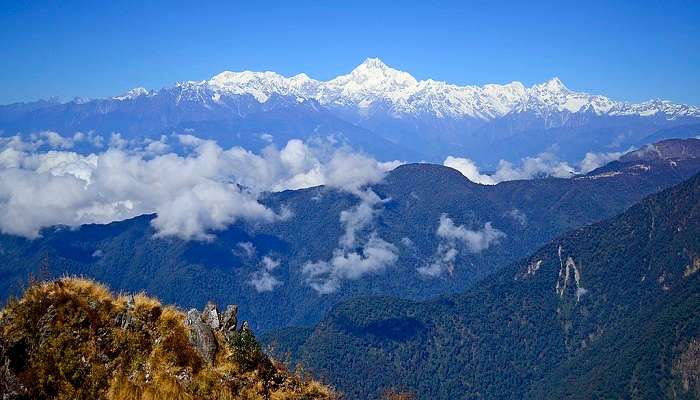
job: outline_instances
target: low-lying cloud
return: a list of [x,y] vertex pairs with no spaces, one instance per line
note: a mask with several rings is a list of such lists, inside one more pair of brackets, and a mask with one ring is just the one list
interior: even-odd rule
[[436,234],[441,240],[433,260],[428,265],[417,268],[418,272],[426,276],[437,277],[447,273],[452,274],[454,270],[454,262],[459,252],[459,248],[463,248],[472,254],[479,253],[493,245],[506,236],[506,234],[492,226],[491,222],[485,223],[482,229],[474,230],[468,229],[463,225],[456,225],[452,219],[446,214],[442,214],[439,220],[439,224]]
[[357,250],[349,250],[341,247],[335,250],[330,260],[323,260],[304,264],[302,271],[307,277],[310,286],[320,294],[327,294],[335,292],[339,289],[343,280],[356,280],[368,274],[382,272],[387,266],[396,262],[398,256],[396,247],[380,238],[373,232],[368,240]]
[[[580,173],[587,173],[592,171],[608,163],[619,159],[625,152],[616,152],[600,153],[588,152],[583,159],[580,164]],[[631,151],[631,149],[627,151]]]
[[493,185],[504,181],[533,179],[539,177],[548,176],[560,178],[568,178],[581,173],[587,173],[607,163],[619,159],[624,152],[598,153],[588,152],[580,163],[575,167],[564,161],[559,160],[553,152],[544,152],[532,157],[524,157],[518,165],[505,160],[500,161],[495,172],[491,174],[482,173],[476,163],[472,159],[449,156],[444,160],[443,165],[457,170],[472,182],[487,185]]
[[[300,140],[291,140],[281,149],[269,145],[258,154],[239,147],[224,149],[214,142],[188,135],[128,141],[116,133],[111,136],[104,151],[87,155],[67,150],[83,142],[102,143],[101,137],[80,133],[68,138],[53,132],[43,132],[25,140],[18,136],[0,139],[0,232],[36,238],[42,228],[60,224],[73,227],[87,223],[106,223],[148,213],[158,214],[152,223],[159,236],[175,236],[185,239],[209,240],[215,231],[221,230],[238,220],[272,222],[287,215],[281,210],[271,210],[256,201],[261,192],[303,188],[325,184],[338,189],[358,193],[364,185],[378,182],[393,165],[380,163],[373,159],[344,149],[336,150],[329,154],[316,150]],[[173,144],[185,149],[181,154],[168,152]]]
[[362,235],[372,224],[374,217],[381,209],[377,209],[385,202],[369,188],[362,191],[356,191],[355,195],[359,197],[360,202],[350,209],[341,211],[339,219],[345,231],[338,241],[338,247],[333,252],[333,256],[328,260],[321,260],[304,264],[302,270],[310,286],[320,294],[328,294],[338,291],[343,280],[356,280],[366,275],[383,271],[386,267],[395,263],[398,258],[398,250],[394,245],[382,240],[374,230],[368,235]]
[[280,261],[269,256],[265,256],[260,263],[260,269],[253,273],[249,282],[255,289],[258,293],[272,291],[283,284],[281,281],[272,275],[272,271],[276,269],[281,263]]
[[456,242],[461,242],[470,253],[478,253],[486,249],[501,238],[505,237],[505,234],[492,226],[491,222],[485,223],[483,228],[478,230],[471,230],[462,225],[455,225],[452,219],[445,214],[440,216],[439,225],[437,232],[437,236],[446,240]]

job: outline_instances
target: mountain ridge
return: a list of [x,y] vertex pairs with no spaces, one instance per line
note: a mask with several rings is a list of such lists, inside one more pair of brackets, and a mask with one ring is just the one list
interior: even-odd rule
[[[391,111],[400,114],[415,114],[426,113],[439,118],[446,117],[475,118],[487,121],[513,113],[521,113],[532,109],[544,114],[549,111],[592,112],[598,115],[630,115],[649,116],[660,113],[671,119],[682,117],[700,117],[700,109],[689,105],[675,104],[669,101],[657,99],[638,103],[615,101],[604,96],[572,91],[557,77],[528,88],[518,80],[505,84],[466,85],[462,86],[429,79],[419,81],[408,73],[389,67],[377,58],[368,58],[349,73],[326,81],[315,80],[302,73],[287,78],[273,71],[260,72],[248,71],[236,72],[224,71],[207,80],[182,82],[175,85],[185,90],[199,91],[205,88],[211,90],[213,101],[222,94],[251,95],[260,103],[266,102],[272,94],[294,96],[298,99],[313,99],[325,106],[353,106],[360,109],[367,108],[373,103],[388,100],[391,106]],[[155,92],[136,87],[121,97],[126,100],[142,96],[153,96]]]
[[391,68],[377,59],[369,59],[349,73],[326,81],[317,81],[302,73],[288,78],[274,72],[222,72],[207,80],[181,82],[155,91],[139,87],[111,98],[62,102],[54,100],[0,106],[0,127],[5,135],[29,135],[48,130],[71,136],[77,132],[93,132],[101,135],[122,134],[125,139],[150,138],[158,140],[162,135],[187,134],[215,140],[225,146],[236,145],[259,151],[271,144],[279,146],[294,138],[312,141],[326,141],[339,146],[348,145],[382,160],[393,160],[442,162],[447,156],[466,156],[492,169],[502,159],[513,161],[544,152],[557,152],[565,161],[578,162],[589,152],[623,151],[646,143],[645,138],[693,137],[699,134],[700,108],[661,100],[652,100],[635,104],[570,90],[557,78],[528,87],[518,82],[477,86],[461,86],[429,79],[417,80],[408,73]]
[[[15,293],[22,288],[29,273],[38,273],[42,267],[52,276],[67,274],[89,276],[120,290],[147,290],[172,303],[200,307],[208,300],[239,304],[243,317],[255,321],[259,331],[290,325],[312,325],[334,304],[340,300],[369,293],[391,295],[420,300],[466,289],[494,270],[525,255],[552,238],[569,230],[620,212],[644,196],[681,181],[700,170],[700,157],[687,160],[656,160],[612,163],[606,170],[569,179],[553,178],[504,182],[496,185],[482,185],[471,182],[456,170],[438,165],[409,163],[390,172],[383,181],[369,187],[381,201],[371,209],[369,223],[355,231],[356,246],[346,249],[339,247],[348,226],[341,220],[362,208],[363,201],[355,195],[323,186],[265,194],[259,200],[264,206],[277,210],[286,207],[291,213],[288,219],[262,224],[238,222],[214,234],[211,241],[192,241],[157,237],[149,215],[105,225],[86,225],[73,229],[57,227],[45,229],[40,238],[33,240],[0,234],[0,293]],[[359,277],[339,280],[336,293],[320,294],[310,285],[307,264],[321,262],[331,263],[342,250],[347,257],[366,256],[368,243],[376,244],[379,237],[393,256]],[[485,240],[476,244],[463,240],[469,232]]]
[[267,335],[267,342],[280,351],[293,350],[293,358],[318,375],[335,384],[349,399],[372,398],[388,383],[414,391],[419,399],[452,398],[458,393],[467,398],[501,399],[508,398],[673,398],[692,399],[698,388],[690,364],[681,362],[700,340],[700,320],[696,303],[700,297],[698,223],[700,215],[700,173],[685,182],[649,196],[620,215],[572,231],[553,240],[535,252],[486,278],[477,286],[460,294],[419,303],[379,297],[356,298],[336,305],[314,329],[291,331],[309,337],[290,341],[287,333]]

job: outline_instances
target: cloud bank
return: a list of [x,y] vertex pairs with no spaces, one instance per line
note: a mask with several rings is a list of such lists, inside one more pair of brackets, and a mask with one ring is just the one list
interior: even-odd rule
[[625,152],[598,153],[588,152],[578,165],[578,167],[574,167],[566,162],[559,160],[553,152],[544,152],[532,157],[524,157],[518,166],[506,160],[501,160],[495,172],[491,174],[482,173],[476,163],[472,159],[449,156],[444,160],[443,165],[457,170],[472,182],[487,185],[494,185],[500,182],[515,180],[524,180],[547,176],[562,178],[568,178],[576,174],[587,173],[609,162],[619,159]]
[[633,150],[631,147],[628,151],[624,152],[620,152],[598,153],[588,152],[583,159],[580,164],[580,173],[587,173],[592,171],[610,162],[617,160],[624,154],[629,151]]
[[[152,223],[159,236],[175,236],[185,239],[208,240],[216,232],[239,220],[272,222],[285,216],[280,210],[271,210],[256,201],[261,192],[303,188],[325,184],[338,189],[358,193],[363,186],[380,181],[393,164],[385,164],[343,148],[327,154],[299,140],[290,140],[281,150],[271,145],[257,154],[240,147],[224,149],[214,142],[200,139],[189,135],[127,141],[117,134],[111,136],[104,151],[87,155],[67,150],[84,141],[101,144],[102,139],[90,134],[77,133],[69,139],[54,132],[43,132],[24,140],[18,136],[0,139],[0,232],[36,238],[42,228],[60,224],[73,227],[88,223],[106,223],[148,213],[158,214]],[[168,152],[173,144],[185,150],[180,154]]]

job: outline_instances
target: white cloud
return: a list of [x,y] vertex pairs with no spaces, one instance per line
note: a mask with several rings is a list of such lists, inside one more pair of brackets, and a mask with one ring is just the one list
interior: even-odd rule
[[151,155],[156,155],[163,154],[169,151],[170,147],[168,143],[168,139],[165,135],[161,135],[160,140],[144,139],[145,148],[144,146],[144,152]]
[[177,136],[180,143],[184,146],[192,147],[196,147],[200,145],[206,141],[190,134],[182,134]]
[[492,226],[490,222],[485,223],[483,228],[479,230],[469,230],[462,225],[456,226],[452,219],[445,214],[440,217],[439,225],[437,232],[437,236],[452,241],[458,241],[465,245],[468,251],[474,253],[478,253],[486,249],[506,235]]
[[497,183],[491,176],[480,173],[479,168],[471,159],[448,156],[442,165],[455,169],[471,181],[479,184],[492,185]]
[[[278,286],[283,285],[281,281],[270,273],[277,268],[281,263],[280,261],[275,259],[268,255],[269,256],[264,256],[260,263],[260,269],[252,274],[249,283],[255,288],[257,292],[268,292],[272,291]],[[251,255],[255,252],[251,249],[249,249]],[[252,244],[248,243],[247,244],[252,247]]]
[[103,143],[104,139],[101,135],[97,134],[92,131],[86,132],[88,133],[82,132],[75,132],[72,138],[73,144],[83,143],[87,144],[92,147],[96,149],[101,149],[104,145]]
[[276,277],[272,276],[269,272],[265,270],[260,270],[262,271],[257,271],[253,274],[249,283],[255,288],[257,292],[269,292],[274,290],[274,289],[282,284]]
[[533,157],[526,157],[521,160],[521,165],[517,168],[511,163],[502,159],[493,177],[496,182],[515,180],[530,179],[542,176],[551,176],[561,178],[569,178],[575,174],[575,169],[565,162],[559,161],[553,153],[545,152]]
[[389,163],[380,163],[373,159],[363,155],[349,152],[344,150],[340,150],[335,153],[328,164],[325,173],[325,183],[329,186],[339,188],[353,192],[359,192],[364,185],[376,183],[382,180],[387,170],[395,166],[397,162]]
[[520,210],[516,208],[513,208],[505,213],[504,215],[509,217],[513,219],[521,225],[524,226],[527,224],[527,215]]
[[44,131],[39,133],[39,136],[47,141],[48,145],[52,148],[65,149],[71,149],[74,145],[74,141],[70,138],[65,138],[59,134],[55,132],[51,131]]
[[246,257],[250,258],[254,256],[256,251],[255,246],[250,242],[240,242],[236,245],[245,253]]
[[121,149],[125,148],[128,144],[127,140],[123,139],[120,133],[112,133],[109,140],[109,147],[114,148]]
[[[224,149],[213,142],[186,135],[177,137],[185,149],[185,154],[163,153],[169,149],[168,137],[128,141],[116,133],[111,136],[109,148],[103,152],[87,155],[57,150],[43,151],[37,150],[49,139],[58,147],[67,147],[66,139],[57,134],[43,133],[28,142],[19,137],[3,138],[0,143],[0,228],[2,232],[36,238],[41,228],[57,224],[76,226],[86,223],[105,223],[147,213],[158,213],[153,225],[161,236],[171,235],[186,239],[210,239],[213,232],[224,229],[236,220],[270,221],[291,216],[290,210],[268,210],[256,200],[261,192],[303,188],[324,184],[361,195],[363,186],[381,181],[388,167],[368,157],[340,149],[326,156],[298,140],[290,140],[281,150],[269,145],[259,155],[240,147]],[[95,140],[92,134],[77,134],[73,137],[82,140]]]
[[93,205],[91,199],[84,195],[86,183],[70,175],[62,176],[54,176],[48,173],[36,173],[19,169],[8,169],[0,171],[0,226],[4,233],[16,234],[31,237],[38,235],[40,228],[45,226],[75,222],[78,218],[74,210],[86,209]]
[[267,271],[271,271],[277,268],[281,263],[280,261],[273,258],[269,256],[264,256],[261,262],[261,266]]
[[360,233],[371,226],[374,216],[380,211],[374,207],[385,202],[375,193],[369,189],[362,190],[354,189],[361,202],[349,209],[340,212],[340,221],[344,228],[344,232],[338,240],[339,247],[335,249],[330,260],[324,260],[313,262],[308,262],[303,266],[302,271],[306,276],[310,286],[320,294],[328,294],[338,290],[342,280],[355,280],[367,274],[380,272],[397,260],[398,256],[396,247],[380,238],[373,231],[365,241],[360,238]]
[[17,135],[6,137],[0,137],[0,149],[6,149],[10,148],[19,151],[36,151],[40,149],[47,150],[66,150],[73,149],[77,143],[84,143],[95,148],[100,148],[102,145],[102,137],[91,132],[86,133],[82,132],[75,132],[72,137],[67,136],[63,136],[59,133],[52,131],[41,131],[24,136]]
[[442,275],[446,272],[451,275],[454,270],[454,262],[458,253],[458,247],[464,247],[468,251],[472,253],[478,253],[497,243],[502,238],[506,236],[503,232],[493,227],[490,222],[485,223],[482,229],[476,230],[471,230],[462,225],[455,225],[452,219],[445,214],[442,214],[439,221],[439,225],[436,234],[442,240],[432,261],[428,265],[417,268],[418,272],[424,275],[432,277],[437,277]]
[[625,153],[623,152],[595,153],[591,152],[587,152],[584,157],[580,164],[580,169],[582,173],[587,173],[608,163],[617,160]]
[[451,275],[454,271],[454,262],[458,253],[458,251],[454,243],[440,243],[432,262],[426,266],[419,267],[417,270],[420,274],[432,277],[438,277],[442,275],[446,272]]
[[449,156],[444,160],[443,165],[457,170],[472,182],[487,185],[493,185],[503,181],[524,180],[547,176],[562,178],[568,178],[581,173],[585,174],[609,162],[619,159],[625,152],[596,153],[588,152],[578,164],[578,169],[559,159],[551,152],[544,152],[532,157],[524,157],[517,166],[509,161],[501,160],[495,172],[489,175],[481,172],[477,164],[472,159]]
[[501,160],[498,165],[497,171],[490,175],[481,173],[479,168],[471,159],[448,156],[444,162],[443,165],[456,169],[466,177],[476,183],[491,185],[504,181],[531,179],[542,176],[550,176],[562,178],[567,178],[573,176],[576,172],[575,168],[571,167],[568,163],[558,160],[554,154],[549,152],[545,152],[533,157],[526,157],[522,159],[520,165],[516,166],[512,163],[505,160]]
[[345,248],[351,248],[355,246],[357,233],[369,225],[372,221],[376,212],[374,205],[381,201],[374,192],[367,190],[363,195],[359,204],[348,210],[341,211],[340,218],[340,222],[345,226],[345,232],[338,242]]
[[302,271],[307,277],[310,285],[320,294],[329,294],[338,290],[342,280],[356,280],[368,274],[381,272],[389,265],[395,263],[398,257],[397,250],[395,246],[372,234],[367,242],[358,251],[349,251],[342,249],[336,249],[331,259],[327,261],[309,262],[302,267]]
[[158,216],[151,222],[158,231],[157,236],[178,236],[185,239],[212,239],[213,235],[207,232],[211,230],[222,230],[238,219],[249,219],[270,222],[276,218],[275,213],[265,207],[247,194],[241,191],[236,186],[217,182],[206,181],[193,186],[158,205],[155,210]]

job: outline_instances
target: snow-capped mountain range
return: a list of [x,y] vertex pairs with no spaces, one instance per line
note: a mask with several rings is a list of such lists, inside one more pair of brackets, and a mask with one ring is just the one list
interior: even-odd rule
[[557,78],[528,87],[519,82],[478,86],[461,86],[434,80],[418,80],[408,73],[389,67],[377,58],[369,58],[350,72],[327,81],[315,80],[305,74],[286,77],[274,72],[223,72],[203,81],[186,81],[156,91],[138,87],[116,97],[90,100],[78,99],[64,103],[53,100],[0,106],[0,135],[30,134],[48,130],[72,136],[76,132],[92,132],[107,137],[116,132],[126,139],[153,138],[184,132],[219,141],[223,146],[238,145],[257,151],[272,143],[281,147],[291,138],[316,139],[352,146],[383,160],[430,161],[441,162],[449,155],[471,158],[492,169],[502,159],[513,161],[547,151],[569,161],[580,161],[587,151],[618,152],[647,143],[673,137],[694,137],[700,135],[700,111],[697,107],[658,100],[634,104],[569,89]]
[[[570,113],[591,112],[597,115],[621,116],[628,115],[648,116],[661,115],[670,120],[682,117],[700,117],[700,109],[693,106],[677,104],[662,100],[653,100],[637,104],[612,100],[604,96],[572,91],[558,78],[553,78],[546,82],[528,87],[517,81],[506,84],[489,84],[482,86],[461,86],[431,79],[418,80],[408,73],[391,68],[377,58],[368,58],[348,74],[339,76],[328,81],[318,81],[302,73],[291,77],[286,77],[274,72],[238,72],[224,71],[208,80],[179,83],[175,86],[184,91],[201,94],[203,100],[215,102],[220,101],[222,96],[239,95],[250,95],[263,104],[273,95],[294,96],[300,99],[314,99],[324,106],[335,108],[353,108],[365,114],[374,106],[381,105],[394,117],[427,115],[439,118],[471,118],[488,121],[513,113],[532,111],[544,115],[554,112],[566,112]],[[136,88],[114,99],[122,100],[155,94],[143,88]]]

